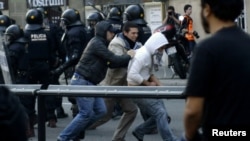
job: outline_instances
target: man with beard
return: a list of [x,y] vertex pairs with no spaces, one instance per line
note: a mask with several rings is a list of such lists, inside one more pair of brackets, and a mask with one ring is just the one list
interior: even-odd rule
[[[250,105],[249,101],[250,97],[249,87],[250,73],[250,50],[249,46],[250,42],[250,36],[238,27],[234,22],[236,18],[240,15],[244,7],[243,0],[201,0],[201,10],[202,24],[206,33],[211,33],[211,36],[197,44],[191,64],[190,74],[185,92],[187,98],[184,113],[184,123],[185,133],[182,137],[183,141],[195,140],[201,137],[203,141],[214,140],[218,136],[218,132],[222,130],[224,131],[220,136],[226,136],[225,132],[236,131],[242,131],[243,134],[237,134],[240,132],[235,132],[234,137],[235,140],[249,140],[246,135],[242,135],[247,132],[246,129],[250,129],[250,113],[249,109]],[[200,137],[198,130],[201,127],[203,133]],[[229,137],[233,135],[230,133]]]

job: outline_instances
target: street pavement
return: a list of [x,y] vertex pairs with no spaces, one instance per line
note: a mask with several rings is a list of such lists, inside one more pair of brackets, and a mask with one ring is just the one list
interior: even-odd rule
[[[171,117],[172,121],[171,119],[170,127],[175,135],[179,138],[183,132],[183,118],[184,100],[182,99],[164,99],[164,102],[166,106],[168,112]],[[119,120],[119,119],[113,120],[115,119],[111,119],[110,121],[94,130],[87,130],[86,132],[86,136],[84,140],[85,141],[111,141],[114,131],[118,124]],[[63,107],[65,110],[65,112],[69,114],[69,117],[61,119],[58,119],[57,123],[57,127],[55,128],[46,127],[46,141],[56,141],[56,139],[60,132],[69,124],[72,119],[72,114],[70,109],[71,105],[72,104],[68,102],[67,98],[63,98]],[[177,76],[172,77],[173,74],[170,69],[167,69],[167,75],[164,79],[163,70],[162,66],[157,73],[156,71],[155,74],[161,81],[163,85],[168,86],[185,86],[186,84],[186,79],[181,79]],[[128,131],[128,132],[126,136],[126,141],[137,141],[137,139],[133,137],[132,132],[134,128],[138,125],[143,122],[143,120],[140,114],[140,112],[138,112],[137,116],[134,122]],[[144,141],[162,141],[162,140],[159,134],[154,134],[152,135],[145,135],[144,137]],[[36,132],[36,137],[28,139],[31,141],[38,141],[37,126],[36,124],[35,128]],[[63,83],[64,79],[60,81]]]

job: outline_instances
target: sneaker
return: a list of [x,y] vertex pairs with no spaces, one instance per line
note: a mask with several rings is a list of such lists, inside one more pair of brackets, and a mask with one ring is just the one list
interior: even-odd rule
[[63,108],[64,107],[58,107],[57,109],[56,107],[57,118],[64,118],[68,117],[68,114],[66,114]]

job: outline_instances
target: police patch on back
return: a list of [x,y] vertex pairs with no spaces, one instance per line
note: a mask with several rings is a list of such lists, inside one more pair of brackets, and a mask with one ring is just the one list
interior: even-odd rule
[[31,41],[46,41],[47,39],[47,38],[46,34],[31,34],[30,38],[31,36]]

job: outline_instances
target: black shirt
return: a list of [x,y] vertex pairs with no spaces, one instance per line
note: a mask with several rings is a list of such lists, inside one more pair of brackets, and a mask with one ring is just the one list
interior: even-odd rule
[[194,57],[191,66],[190,74],[185,92],[189,96],[205,97],[204,107],[203,130],[205,135],[211,136],[211,128],[227,128],[231,129],[246,127],[250,128],[250,109],[249,111],[250,103],[250,54],[250,36],[238,27],[234,26],[228,28],[224,28],[219,31],[210,37],[199,43],[196,48]]

